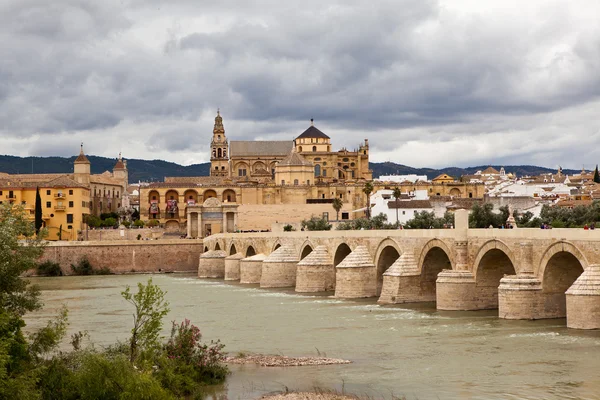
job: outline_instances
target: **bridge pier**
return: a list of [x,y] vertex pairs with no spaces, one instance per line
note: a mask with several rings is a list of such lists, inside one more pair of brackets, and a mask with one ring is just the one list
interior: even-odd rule
[[262,271],[260,281],[260,287],[263,288],[286,287],[294,287],[296,284],[296,278],[298,257],[293,247],[289,245],[283,245],[266,257],[262,263]]
[[296,287],[295,292],[320,292],[329,291],[335,289],[336,272],[327,249],[325,245],[319,245],[307,256],[297,264]]
[[449,270],[444,270],[438,274],[436,285],[436,308],[440,310],[480,310],[482,307],[477,291],[475,278],[471,272],[463,270],[459,271]]
[[245,257],[240,253],[236,253],[225,258],[225,268],[224,279],[228,281],[231,280],[231,281],[240,280],[240,261]]
[[542,282],[532,274],[521,274],[519,275],[506,276],[501,279],[498,294],[499,318],[510,319],[534,319],[553,318],[554,313],[548,313],[546,305],[547,296],[542,293]]
[[336,278],[335,297],[342,298],[356,298],[375,297],[377,294],[377,283],[376,268],[366,246],[360,245],[345,258],[336,268]]
[[200,255],[199,259],[198,276],[200,278],[223,278],[225,271],[225,259],[226,253],[222,250],[211,250]]
[[417,262],[412,252],[404,252],[383,275],[383,285],[380,297],[378,301],[379,304],[391,304],[435,301],[435,295],[427,291],[423,291],[422,284],[422,277],[418,267]]
[[579,329],[600,329],[600,265],[596,264],[592,264],[583,272],[566,293],[567,327]]
[[262,270],[262,266],[263,260],[267,257],[263,254],[257,254],[240,260],[240,283],[249,284],[259,284],[261,280]]

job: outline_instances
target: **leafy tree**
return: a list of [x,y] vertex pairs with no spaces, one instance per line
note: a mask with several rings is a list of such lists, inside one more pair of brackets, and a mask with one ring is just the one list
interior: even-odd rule
[[395,210],[396,214],[396,224],[399,225],[399,219],[397,203],[399,198],[401,197],[401,190],[397,185],[393,190],[392,194],[395,200],[396,204]]
[[370,196],[374,189],[373,185],[371,182],[367,182],[363,188],[362,191],[366,194],[367,200],[367,218],[369,219],[371,215],[370,212]]
[[381,213],[371,219],[361,218],[339,224],[337,227],[337,230],[369,230],[374,229],[378,230],[385,229],[396,229],[398,224],[391,224],[387,222],[387,215]]
[[332,226],[332,225],[327,222],[328,221],[323,218],[315,217],[314,216],[310,218],[312,219],[302,221],[302,227],[309,231],[323,231],[330,230]]
[[168,301],[164,300],[165,293],[157,286],[152,283],[152,278],[146,284],[138,283],[138,293],[132,294],[129,286],[121,293],[122,297],[135,307],[135,311],[133,315],[134,321],[134,326],[132,329],[132,335],[129,341],[129,358],[132,363],[136,362],[141,352],[152,352],[156,350],[160,347],[159,340],[159,333],[162,327],[162,318],[170,311]]
[[436,229],[440,229],[454,225],[454,214],[447,212],[443,215],[445,216],[441,218],[436,217],[434,212],[421,211],[415,214],[413,219],[408,221],[403,225],[407,229],[427,229],[431,228]]
[[343,203],[341,199],[339,198],[334,198],[332,204],[332,206],[336,212],[336,221],[339,221],[339,213],[343,206]]
[[41,197],[39,191],[39,187],[36,187],[35,213],[35,228],[36,234],[38,234],[43,225],[42,208],[42,204]]
[[598,165],[596,165],[596,167],[594,171],[593,180],[596,183],[600,183],[600,175],[598,169]]
[[94,215],[90,214],[89,214],[84,217],[84,221],[89,227],[96,228],[101,226],[102,224],[102,220],[98,217]]
[[290,224],[287,224],[283,227],[283,231],[286,232],[290,232],[295,231],[294,227]]
[[133,225],[136,227],[143,227],[144,225],[144,221],[143,221],[139,219],[136,220],[135,219]]
[[508,207],[500,207],[499,209],[500,213],[493,213],[493,205],[490,203],[486,203],[482,205],[476,204],[472,207],[469,217],[469,228],[487,228],[491,226],[495,228],[504,225],[508,217]]

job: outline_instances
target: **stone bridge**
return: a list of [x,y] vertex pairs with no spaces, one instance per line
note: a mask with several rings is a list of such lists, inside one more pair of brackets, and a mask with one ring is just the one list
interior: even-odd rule
[[296,232],[268,233],[219,234],[204,239],[204,252],[200,257],[198,277],[209,277],[258,284],[262,287],[294,287],[297,292],[334,291],[337,298],[377,297],[380,304],[436,301],[437,310],[471,310],[498,309],[500,318],[521,319],[567,318],[567,327],[600,330],[600,230],[566,229],[468,229],[468,212],[460,210],[455,213],[455,229]]

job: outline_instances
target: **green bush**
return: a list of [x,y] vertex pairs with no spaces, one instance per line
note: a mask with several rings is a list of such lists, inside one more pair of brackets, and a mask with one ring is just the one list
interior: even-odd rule
[[295,231],[294,227],[292,225],[288,224],[284,226],[283,229],[284,232],[288,232]]
[[117,226],[117,219],[115,218],[110,217],[108,218],[107,218],[103,221],[102,226],[107,227],[113,227]]
[[145,224],[150,227],[155,227],[159,225],[159,221],[155,219],[153,219],[149,221]]
[[55,262],[47,260],[41,263],[38,263],[36,267],[37,274],[43,276],[62,276],[63,274],[59,264]]
[[89,227],[96,228],[102,226],[103,221],[98,217],[94,215],[86,215],[85,217],[85,221]]
[[74,275],[108,275],[113,274],[108,267],[103,267],[99,269],[93,267],[93,266],[87,257],[84,254],[76,264],[71,264],[71,269]]
[[137,219],[139,220],[135,220],[133,224],[136,227],[143,227],[144,225],[144,221]]
[[314,216],[310,218],[312,219],[302,221],[302,227],[309,231],[326,231],[331,229],[332,225],[327,222],[328,221],[323,218],[315,217]]
[[131,226],[131,222],[129,221],[123,221],[122,224],[124,226],[127,228],[129,228]]
[[387,222],[387,216],[383,212],[369,219],[365,218],[361,218],[346,222],[341,223],[337,226],[336,230],[358,230],[365,229],[363,230],[378,229],[376,230],[385,229],[395,229],[398,227],[395,223],[393,224]]

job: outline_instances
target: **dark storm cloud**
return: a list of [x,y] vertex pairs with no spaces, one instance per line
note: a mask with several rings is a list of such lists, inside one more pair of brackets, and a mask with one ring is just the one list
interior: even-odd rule
[[[369,136],[374,159],[435,165],[446,162],[467,163],[494,158],[512,160],[515,156],[542,162],[554,156],[566,160],[573,151],[583,151],[591,158],[593,150],[581,148],[579,138],[592,136],[599,128],[590,118],[600,95],[600,29],[590,16],[599,8],[593,1],[577,5],[563,1],[526,3],[491,1],[483,8],[476,8],[480,3],[411,0],[370,2],[362,1],[250,1],[68,0],[14,0],[0,4],[0,134],[3,147],[23,154],[40,149],[21,145],[26,138],[83,137],[98,147],[107,136],[113,142],[135,143],[131,157],[161,157],[176,161],[204,162],[215,109],[221,106],[230,138],[288,139],[304,131],[311,117],[331,135],[336,147],[353,147]],[[413,156],[423,149],[462,148],[469,148],[434,160],[421,160]],[[573,135],[571,142],[558,140],[566,135]],[[560,141],[561,149],[551,148]]]

